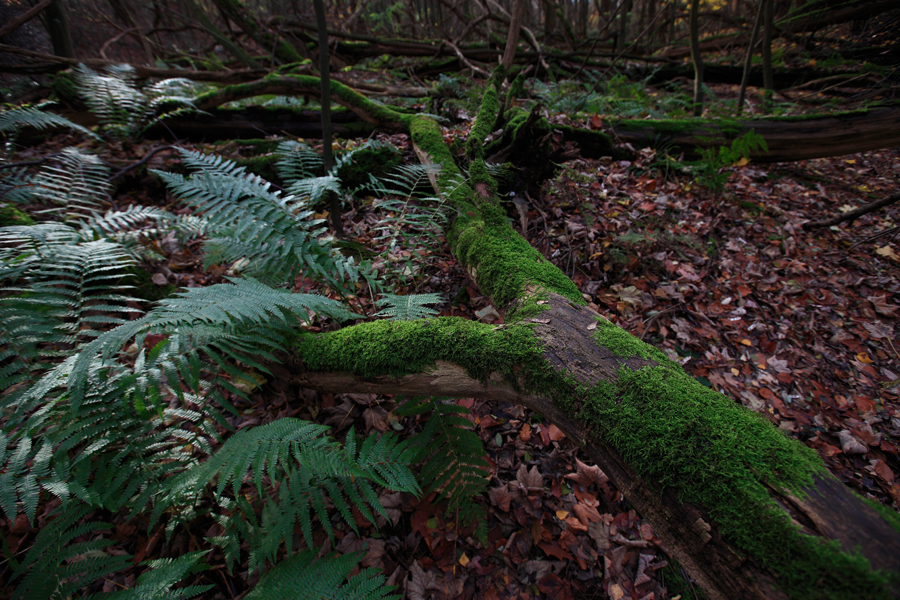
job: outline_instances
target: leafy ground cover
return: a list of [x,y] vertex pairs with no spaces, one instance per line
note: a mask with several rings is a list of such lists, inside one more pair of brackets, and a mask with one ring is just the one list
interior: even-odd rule
[[[596,309],[633,334],[659,346],[705,383],[766,416],[782,430],[815,448],[837,476],[861,493],[895,509],[900,502],[898,443],[900,436],[900,342],[897,337],[900,247],[889,235],[870,239],[897,226],[899,208],[893,207],[840,226],[806,232],[801,225],[900,191],[900,149],[772,166],[746,164],[723,169],[728,182],[718,194],[699,184],[695,173],[646,148],[633,161],[579,160],[568,163],[537,194],[510,196],[508,215],[534,246],[569,274]],[[486,499],[488,543],[482,546],[432,495],[420,501],[407,494],[384,494],[381,498],[390,518],[374,526],[357,514],[358,534],[345,527],[336,531],[338,552],[366,551],[363,567],[378,567],[411,598],[593,598],[696,597],[658,538],[600,470],[583,463],[576,449],[557,428],[520,407],[464,398],[456,403],[471,410],[471,422],[489,454],[490,491]],[[443,293],[441,313],[498,322],[503,318],[471,284],[443,246],[422,241],[392,246],[378,227],[385,217],[374,197],[362,197],[349,204],[344,223],[350,240],[371,250],[380,273],[393,273],[397,293]],[[392,429],[414,434],[422,429],[422,418],[397,415],[398,398],[361,394],[318,394],[273,380],[236,405],[240,412],[228,420],[236,431],[286,417],[319,420],[341,435],[351,428],[367,434]],[[111,522],[109,554],[134,554],[134,563],[208,549],[205,539],[222,533],[220,524],[200,519],[167,538],[164,524],[148,530],[145,522],[122,515],[94,515]],[[232,265],[203,268],[197,243],[182,246],[173,235],[154,243],[163,260],[147,265],[146,290],[163,294],[172,286],[193,287],[220,282]],[[198,575],[195,583],[215,585],[208,598],[236,598],[260,577],[242,564],[230,572],[216,549],[206,560],[215,567]],[[121,208],[131,203],[166,206],[173,202],[159,182],[144,176],[125,176],[113,201]],[[3,525],[6,556],[15,556],[26,550],[59,501],[53,499],[40,506],[34,530],[24,518]],[[121,168],[145,156],[156,143],[105,145],[101,157]],[[17,156],[24,161],[59,150],[74,141],[63,134]],[[138,569],[108,577],[89,591],[112,591],[134,585]],[[215,149],[228,158],[246,158],[257,151],[236,141]],[[176,153],[159,153],[147,162],[150,168],[178,169]],[[371,316],[380,309],[368,295],[349,299],[356,311]],[[385,138],[414,160],[405,136]],[[316,531],[316,543],[332,548],[324,531]],[[296,291],[311,291],[311,282],[298,278]]]

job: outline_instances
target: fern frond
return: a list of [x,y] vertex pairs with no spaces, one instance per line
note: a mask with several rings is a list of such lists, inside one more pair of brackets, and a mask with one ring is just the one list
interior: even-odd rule
[[472,423],[462,415],[468,414],[468,410],[451,400],[428,398],[411,399],[396,412],[402,415],[413,415],[433,411],[422,431],[410,439],[410,444],[419,451],[415,460],[425,460],[418,476],[420,481],[431,482],[425,493],[438,492],[439,498],[446,498],[450,512],[458,512],[461,522],[476,525],[476,535],[483,540],[486,535],[484,510],[474,499],[487,491],[487,473],[488,465],[480,438],[472,430]]
[[22,578],[12,597],[31,599],[62,599],[67,598],[103,575],[130,567],[130,555],[115,556],[104,553],[103,549],[113,544],[112,540],[96,539],[80,542],[74,540],[82,536],[95,537],[97,532],[113,528],[111,524],[100,522],[79,523],[91,512],[91,508],[80,502],[74,501],[68,503],[55,518],[41,528],[33,544],[14,573],[13,579]]
[[139,576],[134,587],[98,596],[92,596],[90,600],[157,600],[161,598],[174,598],[180,600],[186,600],[202,593],[214,587],[213,585],[194,585],[173,589],[174,586],[190,575],[208,568],[205,563],[200,562],[209,551],[194,551],[175,558],[168,558],[147,561],[143,563],[149,566],[150,570]]
[[83,218],[98,210],[102,203],[109,198],[110,185],[108,180],[109,169],[98,157],[83,153],[76,148],[65,148],[58,157],[59,166],[44,167],[32,180],[32,193],[34,197],[62,206],[62,212],[65,218]]
[[97,135],[88,129],[77,124],[59,115],[42,110],[54,103],[50,102],[42,102],[33,106],[21,106],[0,112],[0,133],[10,135],[25,127],[31,127],[41,130],[54,127],[66,127],[80,132],[96,139],[100,139]]
[[[297,273],[305,269],[311,277],[320,279],[341,290],[346,290],[345,281],[355,282],[358,277],[358,268],[352,258],[345,257],[333,247],[331,238],[325,236],[325,229],[309,208],[307,199],[292,195],[282,197],[280,193],[271,190],[268,182],[227,160],[182,150],[184,162],[199,172],[190,177],[157,172],[171,190],[199,212],[203,213],[213,238],[239,239],[253,251],[243,257],[267,265],[281,263],[282,267],[276,274],[291,281]],[[213,242],[210,250],[223,256],[234,257],[234,253],[222,244]],[[251,272],[259,274],[266,283],[279,284],[283,282],[265,273],[264,268],[252,268]],[[320,185],[329,186],[333,184],[324,182]]]
[[332,175],[328,175],[321,177],[311,177],[297,180],[288,187],[287,192],[297,198],[307,206],[313,206],[319,203],[326,198],[328,192],[341,193],[341,184],[340,179]]
[[317,550],[306,550],[280,562],[263,576],[251,592],[245,596],[245,600],[400,600],[401,596],[390,593],[393,589],[385,585],[385,578],[374,569],[365,568],[351,578],[350,573],[355,570],[364,556],[362,552],[343,555],[329,554],[319,559],[315,558]]
[[283,157],[276,164],[276,170],[286,185],[290,185],[299,180],[318,176],[322,172],[324,165],[323,157],[307,145],[292,141],[284,141],[277,146],[276,153]]
[[439,311],[425,305],[443,302],[443,297],[438,293],[415,294],[403,296],[385,293],[375,304],[384,308],[375,314],[376,317],[384,317],[391,320],[408,321],[438,316]]

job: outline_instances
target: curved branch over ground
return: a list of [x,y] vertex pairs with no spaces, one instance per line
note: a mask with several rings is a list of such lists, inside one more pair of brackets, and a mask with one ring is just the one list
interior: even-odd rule
[[[369,119],[408,129],[420,160],[444,167],[431,183],[459,213],[446,235],[453,252],[483,294],[506,313],[505,325],[493,326],[451,317],[409,322],[384,321],[361,324],[333,332],[302,336],[294,350],[296,358],[285,374],[301,385],[329,391],[356,391],[475,396],[513,401],[534,408],[576,441],[655,528],[675,556],[711,598],[857,598],[862,590],[870,598],[889,598],[898,596],[894,575],[900,574],[900,531],[828,473],[815,453],[781,433],[767,421],[693,379],[655,347],[646,345],[586,307],[575,285],[510,227],[483,162],[483,143],[498,118],[497,88],[489,87],[466,148],[473,161],[463,178],[436,122],[427,117],[407,117],[383,107]],[[343,102],[359,101],[344,94]]]

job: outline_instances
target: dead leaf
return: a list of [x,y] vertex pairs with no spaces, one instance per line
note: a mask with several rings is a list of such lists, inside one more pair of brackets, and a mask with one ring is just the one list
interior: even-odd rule
[[893,484],[895,475],[892,470],[886,463],[884,460],[876,460],[873,465],[874,471],[877,475],[889,484]]
[[867,330],[872,337],[877,339],[888,338],[892,337],[894,327],[878,321],[873,323],[865,322],[862,323],[863,327]]
[[889,258],[894,261],[900,262],[900,258],[890,246],[880,247],[875,250],[876,254]]
[[508,512],[510,509],[510,504],[511,500],[507,486],[503,485],[502,487],[494,488],[490,488],[487,492],[492,503],[504,512]]
[[533,466],[529,472],[523,463],[517,471],[516,478],[520,484],[530,491],[541,491],[543,488],[543,477],[538,470],[537,466]]
[[565,434],[555,425],[551,423],[549,426],[549,436],[552,441],[559,441],[565,438]]
[[886,294],[881,296],[871,296],[866,298],[873,304],[874,309],[877,313],[887,317],[894,318],[898,318],[897,311],[898,307],[889,304]]
[[601,485],[609,480],[599,467],[585,464],[576,458],[576,473],[570,473],[565,476],[566,479],[574,481],[586,488],[592,484]]
[[419,566],[418,562],[413,561],[409,571],[411,579],[406,582],[406,591],[408,600],[425,600],[433,595],[426,590],[436,586],[436,576],[432,573],[427,573]]
[[841,445],[842,451],[846,454],[864,454],[868,452],[867,447],[854,437],[849,430],[843,430],[836,433]]

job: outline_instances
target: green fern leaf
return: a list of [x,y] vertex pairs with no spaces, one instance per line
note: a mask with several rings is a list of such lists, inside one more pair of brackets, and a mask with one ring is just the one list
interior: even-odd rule
[[54,127],[66,127],[77,131],[96,139],[100,139],[97,135],[85,128],[59,115],[42,110],[54,103],[50,102],[43,102],[33,106],[21,106],[0,112],[0,132],[8,135],[13,134],[25,127],[31,127],[41,130]]
[[437,316],[440,312],[425,305],[443,302],[443,297],[439,294],[433,293],[402,296],[384,293],[375,303],[383,308],[373,316],[388,318],[392,320],[407,321]]
[[190,575],[197,572],[209,568],[201,560],[209,551],[198,551],[188,553],[176,558],[168,558],[147,561],[143,563],[151,569],[139,576],[134,587],[106,594],[91,596],[90,600],[157,600],[161,598],[170,598],[184,600],[194,597],[214,587],[210,585],[194,585],[173,589],[174,586]]
[[282,561],[262,577],[259,582],[244,599],[249,600],[400,600],[401,596],[390,593],[391,589],[384,585],[386,579],[375,570],[370,568],[361,570],[357,575],[350,577],[350,573],[355,569],[364,556],[362,552],[343,555],[330,554],[317,560],[315,550],[307,550]]
[[101,522],[80,523],[92,510],[83,503],[69,502],[61,513],[41,528],[33,544],[13,574],[13,579],[22,578],[12,597],[29,599],[65,599],[103,575],[130,567],[130,555],[116,556],[104,554],[103,549],[113,544],[112,540],[94,539],[83,542],[74,542],[76,538],[84,536],[94,537],[91,533],[113,528],[110,524]]
[[396,412],[401,415],[415,415],[433,411],[423,431],[410,440],[410,445],[418,450],[415,461],[424,460],[418,476],[420,481],[431,482],[425,493],[438,492],[439,497],[447,499],[449,512],[458,512],[461,523],[476,525],[476,536],[480,539],[486,539],[484,509],[474,500],[487,491],[487,473],[488,465],[480,438],[472,430],[472,423],[464,417],[469,411],[452,400],[428,398],[411,399]]

